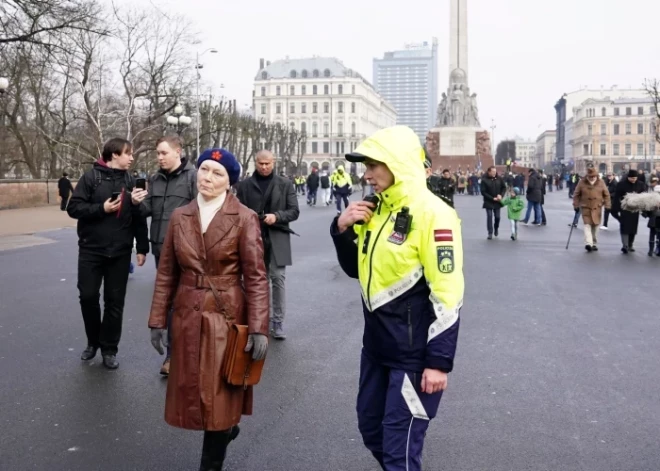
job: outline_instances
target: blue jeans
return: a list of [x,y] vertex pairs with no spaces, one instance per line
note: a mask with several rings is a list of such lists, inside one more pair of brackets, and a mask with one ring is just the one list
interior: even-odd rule
[[536,202],[532,202],[528,201],[526,215],[524,219],[524,223],[528,223],[531,214],[532,208],[534,211],[534,224],[541,224],[542,220],[541,213],[541,207],[540,203]]

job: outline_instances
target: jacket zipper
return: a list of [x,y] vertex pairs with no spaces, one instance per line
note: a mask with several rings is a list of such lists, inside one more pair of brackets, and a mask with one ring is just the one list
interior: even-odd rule
[[[383,230],[387,224],[391,216],[392,212],[390,212],[382,226],[380,228],[372,245],[372,249],[369,258],[369,271],[367,287],[366,293],[367,299],[367,303],[370,311],[372,311],[370,297],[370,288],[372,277],[372,264],[375,248],[379,238]],[[378,211],[380,215],[380,206]]]
[[169,184],[169,180],[170,180],[166,175],[166,185],[163,198],[163,204],[160,213],[157,228],[158,226],[158,230],[154,239],[153,242],[158,243],[161,231],[162,219],[164,214],[165,204],[167,195],[167,191]]
[[411,318],[411,308],[410,303],[408,300],[407,306],[408,326],[408,331],[409,347],[412,348],[413,344],[413,332]]

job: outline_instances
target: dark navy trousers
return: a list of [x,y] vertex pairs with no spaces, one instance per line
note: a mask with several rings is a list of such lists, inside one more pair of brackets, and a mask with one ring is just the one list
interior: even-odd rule
[[436,415],[443,391],[433,394],[421,393],[421,372],[411,372],[389,368],[373,361],[363,352],[361,360],[359,388],[357,403],[358,424],[365,446],[369,449],[385,471],[422,471],[422,453],[425,434],[431,420]]

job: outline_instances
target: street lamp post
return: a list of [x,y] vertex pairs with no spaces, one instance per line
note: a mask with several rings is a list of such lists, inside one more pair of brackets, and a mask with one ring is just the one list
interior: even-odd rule
[[495,133],[496,126],[494,122],[494,118],[491,121],[491,128],[490,126],[491,132],[491,141],[492,139],[491,148],[491,153],[494,160],[495,158],[495,136],[494,131]]
[[184,128],[188,126],[192,123],[192,119],[190,117],[183,115],[183,109],[180,105],[176,105],[173,111],[174,115],[169,115],[166,120],[167,124],[176,130],[177,134],[180,135]]
[[197,52],[195,65],[196,73],[196,138],[196,158],[199,158],[200,152],[200,127],[201,123],[200,106],[200,94],[199,90],[200,74],[199,69],[203,68],[203,65],[199,63],[200,57],[207,52],[214,54],[218,52],[216,48],[209,48],[201,53]]

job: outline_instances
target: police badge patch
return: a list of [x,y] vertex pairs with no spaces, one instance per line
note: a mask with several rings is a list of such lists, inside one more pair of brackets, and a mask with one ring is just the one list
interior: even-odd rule
[[449,246],[438,246],[437,250],[438,270],[442,273],[448,274],[454,272],[454,251],[453,247]]

